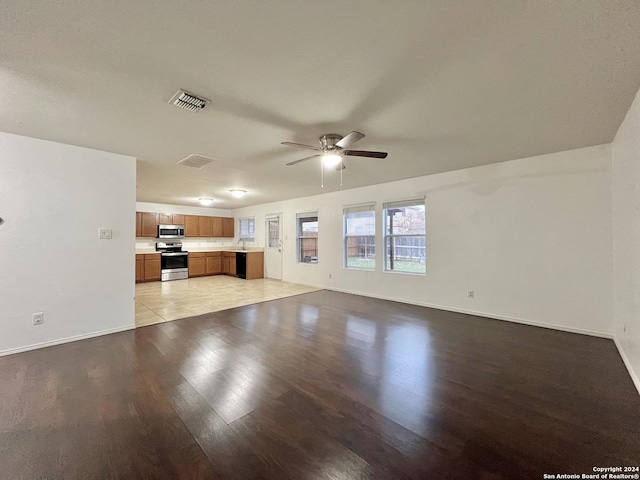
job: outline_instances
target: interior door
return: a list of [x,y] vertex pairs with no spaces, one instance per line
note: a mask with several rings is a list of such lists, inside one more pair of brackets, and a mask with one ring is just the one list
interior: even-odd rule
[[265,242],[265,277],[268,278],[282,280],[282,264],[283,260],[282,247],[282,214],[268,215],[266,219],[265,233],[266,237]]

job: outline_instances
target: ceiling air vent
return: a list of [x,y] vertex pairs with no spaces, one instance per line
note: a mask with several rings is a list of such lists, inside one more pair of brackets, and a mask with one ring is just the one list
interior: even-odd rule
[[207,99],[181,89],[180,89],[173,96],[168,103],[171,103],[181,108],[186,109],[190,111],[196,112],[201,110],[205,108],[211,101]]
[[195,154],[191,154],[176,163],[180,165],[196,168],[202,168],[215,160],[211,158],[200,155]]

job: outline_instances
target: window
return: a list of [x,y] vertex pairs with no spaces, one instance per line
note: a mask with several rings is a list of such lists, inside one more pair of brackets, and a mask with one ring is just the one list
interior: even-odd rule
[[399,202],[390,202],[383,205],[383,215],[385,227],[384,231],[385,259],[385,271],[426,274],[426,261],[425,210],[424,199]]
[[375,269],[375,203],[362,205],[345,207],[343,211],[344,241],[344,267],[350,268]]
[[317,212],[297,214],[297,240],[298,262],[305,263],[317,263],[318,259],[318,216]]
[[239,240],[251,241],[255,241],[255,218],[242,218],[238,220],[239,224]]

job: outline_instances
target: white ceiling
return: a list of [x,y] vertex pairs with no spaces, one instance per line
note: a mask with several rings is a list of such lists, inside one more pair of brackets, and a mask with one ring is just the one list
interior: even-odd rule
[[[321,134],[360,131],[368,136],[352,148],[389,151],[387,160],[348,157],[342,189],[610,142],[640,86],[640,1],[549,0],[435,1],[310,0],[166,1],[6,0],[0,6],[0,130],[13,133],[132,155],[138,158],[138,201],[193,205],[198,197],[211,196],[220,200],[213,207],[230,208],[320,193],[320,163],[316,160],[290,167],[285,163],[314,153],[280,145],[281,140],[313,144]],[[166,103],[180,87],[212,99],[210,107],[193,114]],[[176,165],[177,161],[192,153],[213,157],[217,161],[200,170]],[[325,178],[325,191],[340,189],[338,174],[332,170]],[[244,188],[250,192],[243,200],[230,198],[229,188]]]

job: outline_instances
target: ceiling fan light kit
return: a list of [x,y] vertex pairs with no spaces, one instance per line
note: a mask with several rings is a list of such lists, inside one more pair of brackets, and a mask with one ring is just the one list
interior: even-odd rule
[[380,152],[360,150],[349,150],[345,148],[349,146],[365,137],[365,135],[357,131],[353,131],[344,137],[338,134],[325,134],[319,137],[320,147],[290,142],[280,142],[284,145],[314,150],[319,153],[287,163],[286,166],[292,166],[305,161],[322,156],[321,167],[321,187],[324,187],[324,166],[333,167],[340,172],[340,186],[342,186],[342,172],[345,168],[343,156],[354,156],[383,159],[387,157],[387,152]]

